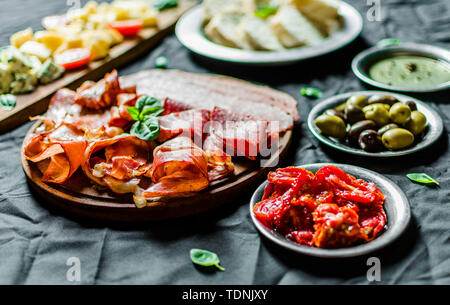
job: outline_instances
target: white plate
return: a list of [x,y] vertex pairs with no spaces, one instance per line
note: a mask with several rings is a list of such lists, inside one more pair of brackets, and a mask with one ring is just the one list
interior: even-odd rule
[[362,30],[363,26],[363,21],[361,16],[357,10],[350,5],[342,1],[331,0],[339,7],[339,13],[343,20],[343,28],[329,37],[319,44],[314,46],[308,46],[279,51],[254,51],[237,49],[224,46],[215,43],[207,39],[203,32],[202,26],[203,16],[203,8],[200,6],[193,8],[180,18],[176,26],[175,33],[180,42],[188,49],[197,54],[213,59],[231,62],[258,65],[278,65],[287,64],[308,59],[329,53],[341,48],[348,44],[358,37]]

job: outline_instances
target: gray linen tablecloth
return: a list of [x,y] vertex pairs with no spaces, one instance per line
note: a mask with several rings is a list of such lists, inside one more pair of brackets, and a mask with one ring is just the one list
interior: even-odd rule
[[[16,129],[0,136],[0,283],[5,284],[202,284],[367,284],[367,257],[341,260],[319,259],[292,254],[277,247],[262,239],[251,222],[248,204],[251,192],[241,194],[238,201],[230,201],[224,207],[206,214],[172,221],[132,226],[106,224],[79,219],[47,207],[45,201],[31,191],[20,164],[20,149],[24,135],[32,124],[28,123]],[[381,259],[381,284],[450,284],[450,156],[448,138],[450,105],[448,92],[417,96],[438,111],[444,120],[446,130],[438,143],[426,151],[407,157],[390,160],[369,160],[339,153],[321,146],[308,130],[305,122],[310,108],[320,101],[303,98],[298,91],[303,86],[314,86],[323,90],[325,98],[341,93],[365,88],[352,73],[350,67],[351,60],[359,52],[386,37],[394,37],[406,41],[428,43],[448,48],[450,44],[450,2],[445,0],[381,0],[382,21],[369,22],[366,15],[370,7],[365,0],[350,0],[364,17],[365,24],[362,36],[349,46],[337,52],[305,63],[279,68],[252,68],[207,61],[194,56],[180,45],[173,35],[168,37],[149,54],[121,69],[120,74],[127,74],[153,67],[156,56],[165,55],[170,59],[169,67],[192,72],[209,72],[229,75],[259,83],[263,83],[288,93],[297,99],[301,120],[295,127],[293,143],[288,157],[282,166],[321,162],[349,163],[374,170],[385,175],[399,185],[409,197],[413,218],[408,229],[399,240],[387,248],[371,255]],[[65,0],[28,0],[12,1],[0,0],[1,15],[0,45],[7,45],[10,34],[29,26],[39,30],[41,17],[64,12],[67,8]],[[204,273],[196,269],[189,259],[190,248],[204,248],[218,253],[227,272]],[[431,188],[411,183],[404,175],[410,172],[426,172],[440,181],[441,188]],[[81,263],[81,282],[68,282],[66,275],[69,268],[66,264],[70,257],[77,257]]]

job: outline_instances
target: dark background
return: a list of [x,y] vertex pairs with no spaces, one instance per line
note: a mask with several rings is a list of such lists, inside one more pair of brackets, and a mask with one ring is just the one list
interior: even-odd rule
[[[240,194],[240,199],[210,213],[166,222],[128,226],[107,224],[79,219],[47,207],[44,200],[31,193],[20,165],[20,149],[25,133],[32,126],[28,123],[0,137],[0,284],[73,284],[66,279],[68,257],[78,257],[81,261],[81,284],[88,284],[285,284],[367,284],[367,257],[340,260],[320,259],[297,255],[284,251],[261,238],[252,224],[248,211],[251,192]],[[288,158],[282,165],[297,165],[319,162],[350,163],[371,169],[384,174],[398,184],[405,192],[410,200],[413,217],[408,229],[396,243],[372,255],[381,259],[381,284],[450,284],[450,156],[448,140],[449,120],[449,92],[414,96],[429,103],[443,117],[446,129],[442,138],[431,148],[412,156],[386,160],[370,160],[342,154],[319,145],[307,129],[305,122],[310,108],[320,101],[303,98],[298,91],[303,86],[314,86],[323,90],[325,98],[341,93],[365,88],[351,72],[350,63],[356,54],[385,37],[430,44],[450,48],[450,2],[445,0],[381,0],[382,22],[368,22],[366,15],[369,8],[366,0],[349,1],[363,14],[365,24],[362,36],[349,46],[332,54],[303,63],[281,68],[251,68],[208,61],[195,57],[180,45],[173,35],[166,38],[164,42],[146,56],[119,70],[122,75],[153,67],[156,56],[164,55],[169,58],[169,67],[194,72],[211,72],[229,75],[268,85],[291,94],[298,100],[301,120],[295,127],[293,144]],[[67,10],[66,0],[26,0],[10,1],[0,0],[0,8],[0,45],[7,45],[10,34],[30,26],[36,30],[40,29],[40,18]],[[190,248],[204,248],[218,253],[227,272],[205,272],[196,268],[189,259]],[[431,188],[411,183],[404,175],[411,172],[426,172],[441,182],[440,188]]]

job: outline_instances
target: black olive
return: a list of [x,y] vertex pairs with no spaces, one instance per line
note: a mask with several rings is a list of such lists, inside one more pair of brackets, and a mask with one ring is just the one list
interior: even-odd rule
[[364,130],[360,135],[358,140],[360,148],[364,150],[365,151],[371,152],[375,152],[380,150],[382,146],[382,143],[379,138],[378,135],[377,131],[373,130]]
[[329,109],[325,111],[325,114],[330,115],[338,116],[339,117],[345,122],[346,119],[344,113],[343,113],[340,111],[338,111],[334,109]]
[[365,116],[363,110],[359,107],[351,104],[346,106],[345,113],[346,121],[351,124],[353,124],[357,122],[365,119]]
[[417,110],[417,106],[415,102],[411,100],[408,100],[405,104],[409,107],[411,111],[415,111]]
[[388,95],[374,95],[369,98],[368,103],[369,105],[372,104],[378,103],[387,104],[391,106],[398,102],[399,102],[395,97]]
[[365,130],[371,129],[375,129],[377,125],[374,121],[370,120],[364,120],[358,122],[351,126],[352,127],[348,130],[347,137],[351,145],[358,145],[358,140],[361,133]]

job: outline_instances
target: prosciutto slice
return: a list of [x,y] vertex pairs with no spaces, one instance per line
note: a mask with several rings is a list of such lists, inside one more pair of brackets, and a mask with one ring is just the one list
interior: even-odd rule
[[38,167],[43,173],[42,181],[52,183],[62,184],[72,176],[82,163],[82,157],[88,142],[83,137],[84,132],[74,125],[66,123],[63,123],[52,131],[38,134],[32,137],[24,149],[24,153],[27,160],[38,164]]
[[112,138],[99,140],[90,143],[84,153],[82,165],[82,169],[86,176],[98,184],[109,188],[114,192],[119,194],[134,193],[140,181],[140,177],[144,176],[151,167],[152,153],[154,146],[152,143],[138,139],[134,136],[128,135],[123,135]]
[[203,150],[196,146],[190,138],[186,137],[178,137],[163,144],[155,149],[154,154],[153,168],[151,173],[151,177],[154,184],[142,191],[140,195],[147,199],[162,197],[187,196],[204,189],[209,185],[208,176],[208,162],[207,157]]
[[103,79],[98,82],[86,81],[78,88],[75,99],[75,102],[83,107],[90,109],[98,110],[103,108],[112,106],[116,101],[116,96],[121,92],[121,88],[119,82],[118,74],[116,70],[114,70],[110,73],[105,75],[104,79]]

